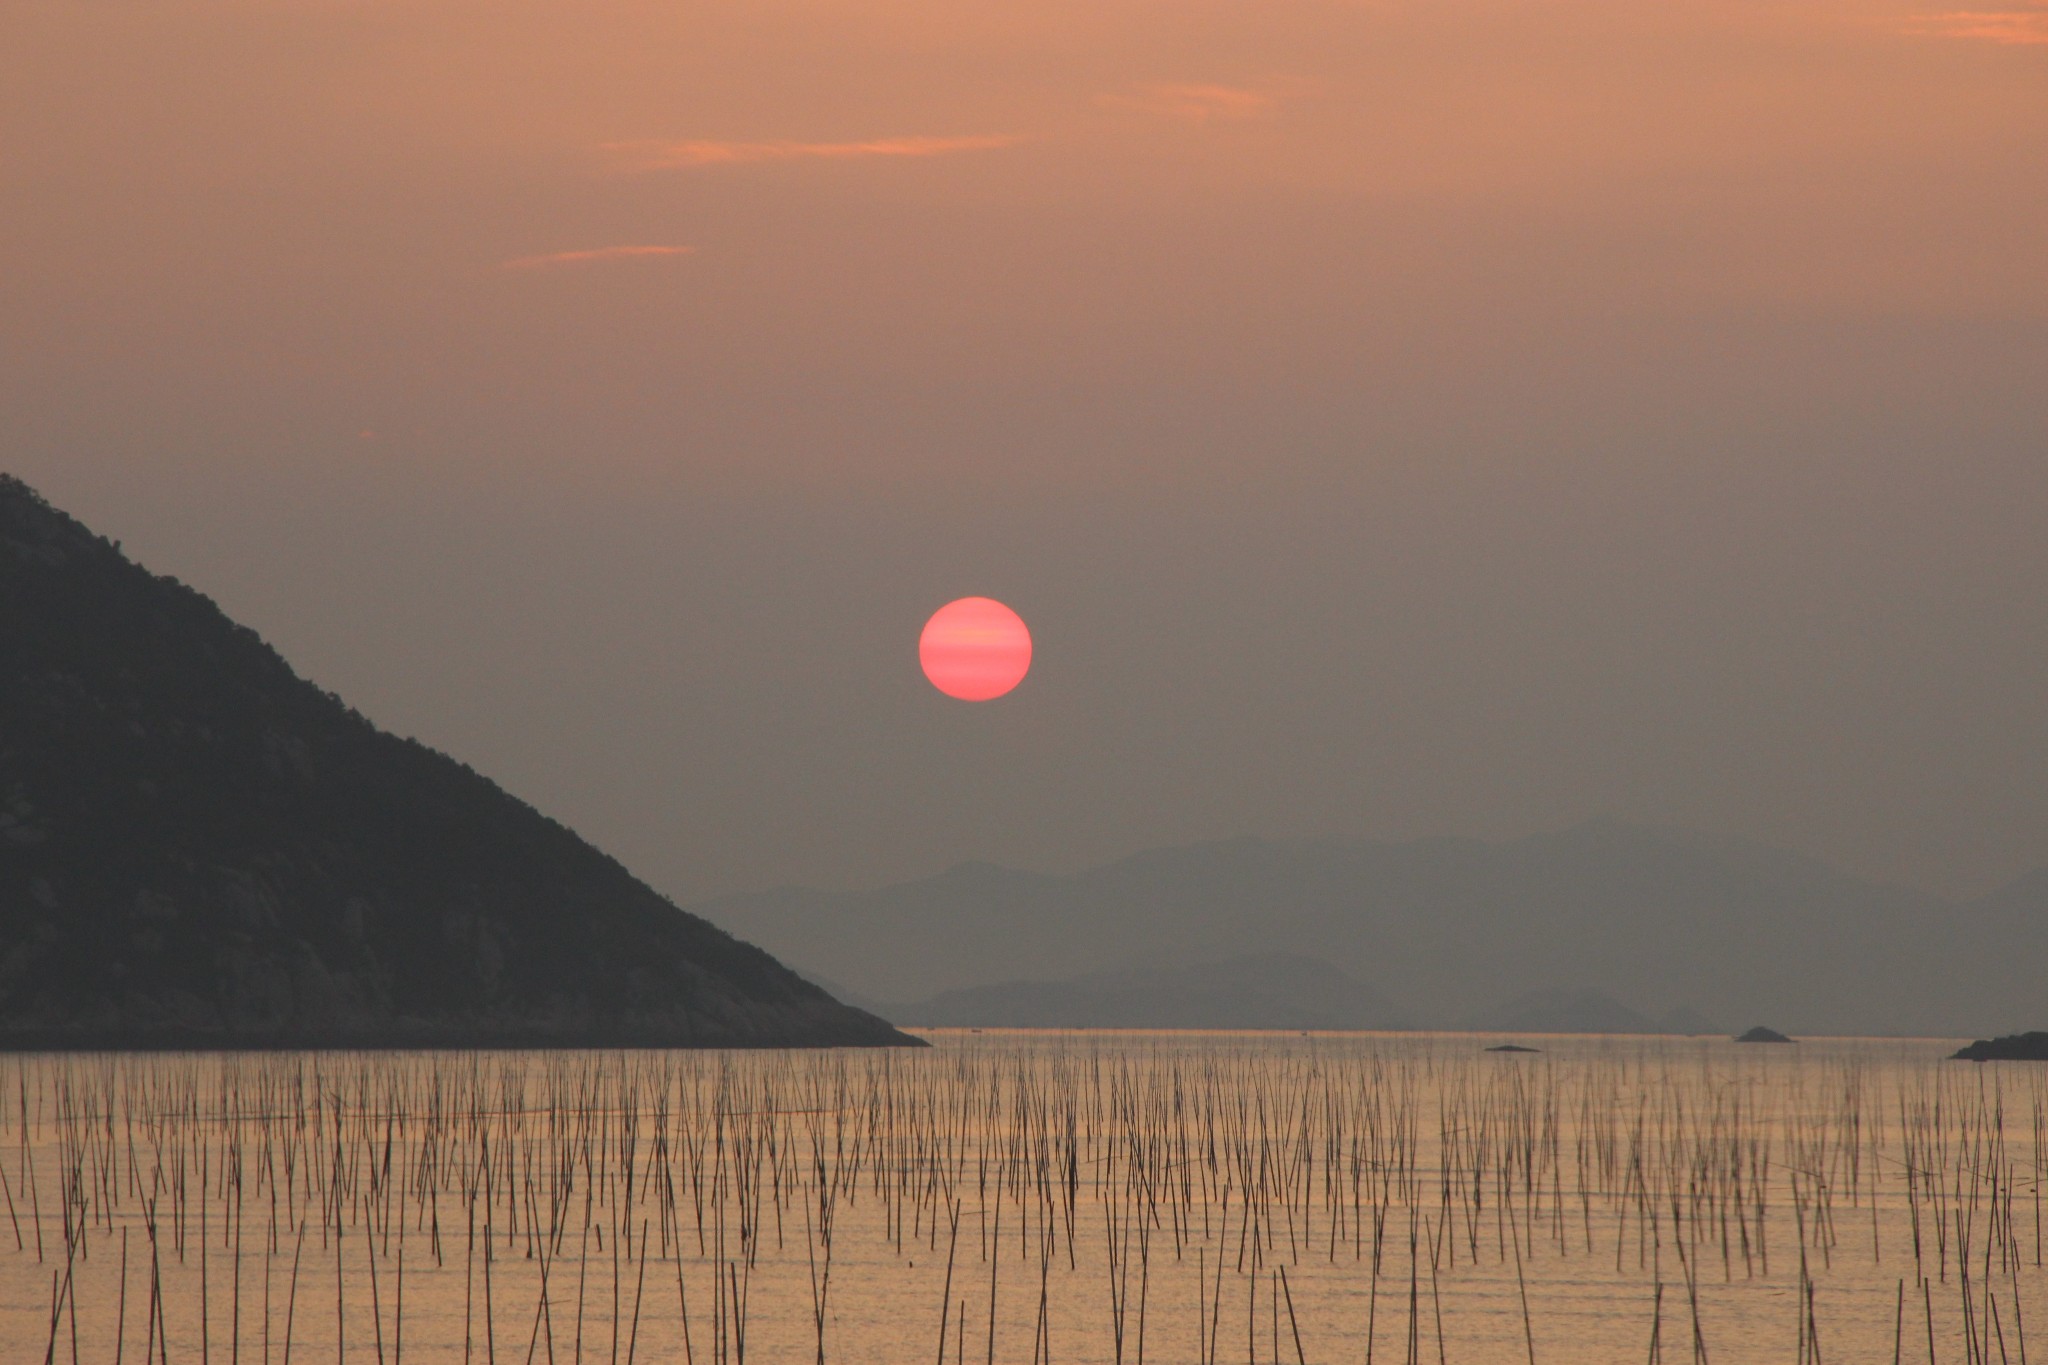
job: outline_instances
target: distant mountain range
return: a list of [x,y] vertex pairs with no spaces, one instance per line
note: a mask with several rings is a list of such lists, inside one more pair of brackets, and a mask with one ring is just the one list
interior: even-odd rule
[[915,1043],[877,1018],[843,1005],[760,950],[673,906],[600,851],[451,758],[385,732],[309,682],[198,592],[147,571],[17,481],[0,475],[0,1047],[512,1045],[750,1046]]
[[908,1026],[975,1026],[1037,1028],[1182,1029],[1402,1029],[1410,1024],[1380,1001],[1375,991],[1339,970],[1310,959],[1275,953],[1184,967],[1101,972],[1065,981],[1012,981],[939,993],[922,1001],[897,1005],[874,1002],[868,1006]]
[[[1408,1030],[1417,1027],[1413,1018],[1390,1007],[1375,989],[1320,961],[1287,954],[1265,954],[1182,967],[1129,969],[1089,974],[1063,981],[1009,981],[942,992],[921,1001],[891,1004],[848,993],[846,997],[907,1027],[963,1027],[1240,1030]],[[1594,990],[1538,990],[1457,1023],[1472,1030],[1511,1033],[1570,1033],[1701,1034],[1721,1031],[1715,1023],[1685,1008],[1652,1018]]]
[[784,889],[705,902],[692,908],[907,1023],[1079,1022],[1104,1018],[1118,987],[1148,1000],[1143,1017],[1239,1023],[1284,1018],[1285,992],[1230,984],[1233,960],[1304,961],[1356,980],[1361,997],[1351,1019],[1442,1027],[1582,1031],[1730,1029],[1764,1022],[1791,1032],[1970,1035],[2012,1032],[2048,1018],[2048,871],[1965,903],[1848,877],[1809,858],[1748,841],[1607,820],[1506,843],[1442,837],[1411,842],[1234,840],[1155,850],[1068,877],[968,864],[931,878],[859,893]]

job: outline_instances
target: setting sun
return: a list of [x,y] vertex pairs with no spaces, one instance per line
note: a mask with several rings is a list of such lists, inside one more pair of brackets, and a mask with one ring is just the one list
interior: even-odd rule
[[960,700],[985,701],[1005,695],[1020,683],[1031,666],[1032,640],[1023,620],[1009,606],[985,597],[967,597],[950,602],[931,617],[923,629],[919,644],[920,663],[926,676],[942,693]]

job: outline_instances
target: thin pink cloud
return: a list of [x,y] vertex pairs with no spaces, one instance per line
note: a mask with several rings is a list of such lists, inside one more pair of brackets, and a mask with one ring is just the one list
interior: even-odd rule
[[1273,96],[1253,89],[1213,84],[1187,83],[1157,83],[1143,86],[1131,92],[1101,97],[1102,104],[1198,124],[1258,117],[1269,113],[1277,103]]
[[600,248],[552,253],[511,259],[501,263],[500,269],[518,271],[615,261],[686,256],[695,253],[695,247],[671,245],[620,245]]
[[2048,7],[2029,10],[1970,12],[1953,12],[1918,16],[1908,22],[1908,31],[1923,36],[1981,40],[2007,45],[2048,45]]
[[874,158],[925,158],[1010,147],[1026,140],[1014,135],[968,135],[964,136],[910,136],[844,142],[750,141],[697,140],[676,142],[636,142],[607,144],[607,149],[621,154],[635,170],[685,169],[812,159],[835,160]]

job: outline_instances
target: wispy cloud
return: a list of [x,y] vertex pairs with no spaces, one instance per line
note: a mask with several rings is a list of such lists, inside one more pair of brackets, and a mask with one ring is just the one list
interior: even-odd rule
[[1917,16],[1908,22],[1908,32],[1926,36],[1981,40],[2010,45],[2048,45],[2048,7],[2028,10],[1952,12]]
[[519,271],[627,260],[676,257],[694,254],[695,247],[674,245],[619,245],[600,248],[552,253],[509,259],[500,264],[502,270]]
[[1270,112],[1277,102],[1272,95],[1253,89],[1212,84],[1161,83],[1142,86],[1133,91],[1101,97],[1101,104],[1198,124],[1258,117]]
[[696,140],[675,142],[646,141],[606,144],[606,149],[620,154],[634,170],[686,169],[813,159],[834,160],[873,158],[925,158],[1010,147],[1025,140],[1014,135],[968,135],[964,136],[910,136],[841,142]]

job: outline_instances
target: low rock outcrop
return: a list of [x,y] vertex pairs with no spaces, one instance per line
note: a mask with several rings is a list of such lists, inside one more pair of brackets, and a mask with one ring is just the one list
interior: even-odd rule
[[1976,1061],[2019,1060],[2024,1061],[2048,1061],[2048,1032],[2035,1031],[1975,1041],[1950,1055],[1952,1059]]

